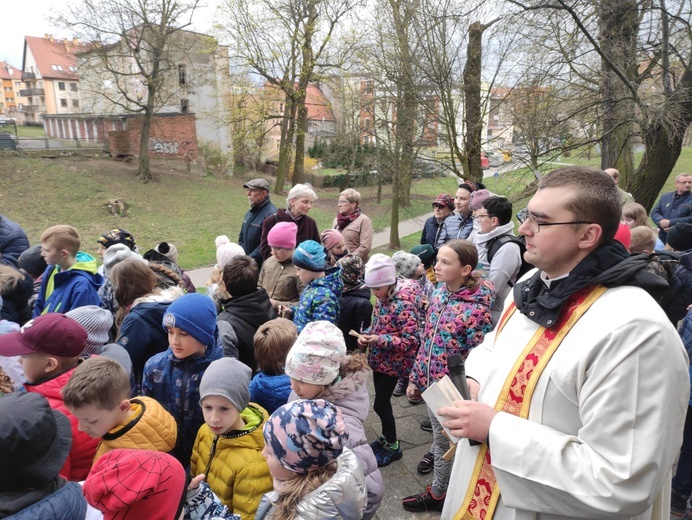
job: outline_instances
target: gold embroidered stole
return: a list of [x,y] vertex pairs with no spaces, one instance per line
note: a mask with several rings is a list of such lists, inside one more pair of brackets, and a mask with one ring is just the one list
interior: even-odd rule
[[[607,289],[601,286],[583,288],[568,299],[556,324],[552,328],[539,327],[525,348],[510,372],[503,386],[494,409],[527,419],[533,392],[543,370],[569,331],[590,307]],[[454,520],[488,520],[492,519],[500,495],[500,491],[491,464],[491,458],[488,445],[484,443],[480,448],[464,501],[454,516]],[[496,336],[500,333],[516,308],[514,301],[506,310],[498,324]]]

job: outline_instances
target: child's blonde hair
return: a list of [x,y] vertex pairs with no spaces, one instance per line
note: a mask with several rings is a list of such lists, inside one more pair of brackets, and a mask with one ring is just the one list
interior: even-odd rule
[[102,410],[113,410],[124,400],[129,398],[130,392],[130,380],[125,369],[117,361],[101,356],[89,358],[79,365],[62,391],[63,399],[66,406],[71,409],[80,408],[89,405],[93,405]]
[[296,325],[291,321],[284,318],[276,318],[265,323],[258,328],[254,336],[254,353],[259,367],[261,371],[268,375],[279,375],[284,373],[285,362],[287,354],[297,339],[298,335]]
[[79,233],[74,227],[67,225],[57,225],[49,228],[44,231],[41,236],[41,243],[48,243],[52,246],[62,250],[67,250],[73,257],[77,255],[81,245],[81,241]]
[[291,520],[295,519],[297,515],[296,506],[304,497],[328,481],[336,473],[337,467],[337,461],[332,461],[331,463],[305,474],[292,473],[288,478],[282,482],[283,486],[275,502],[273,502],[274,508],[273,517],[287,520]]
[[654,251],[657,238],[657,234],[656,231],[647,225],[632,227],[631,234],[631,239],[629,251],[634,254],[642,253],[646,252],[650,253]]

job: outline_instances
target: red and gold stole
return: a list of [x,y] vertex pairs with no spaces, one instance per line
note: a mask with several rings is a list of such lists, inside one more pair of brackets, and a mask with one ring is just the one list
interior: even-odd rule
[[[540,326],[521,354],[507,377],[494,409],[526,419],[528,416],[533,392],[543,370],[569,331],[590,307],[607,289],[602,286],[591,286],[578,291],[565,302],[562,313],[554,326],[548,329]],[[474,469],[464,501],[455,515],[453,520],[491,520],[501,494],[491,465],[491,455],[487,444],[482,444],[477,457]],[[499,335],[516,308],[513,302],[503,314],[498,326],[496,335]]]

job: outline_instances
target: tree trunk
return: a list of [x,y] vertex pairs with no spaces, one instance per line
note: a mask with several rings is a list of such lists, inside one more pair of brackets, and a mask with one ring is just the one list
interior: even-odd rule
[[294,131],[295,107],[292,96],[287,93],[285,97],[285,102],[284,113],[281,128],[281,133],[279,159],[279,163],[277,169],[277,177],[274,192],[279,195],[283,193],[284,184],[288,177]]
[[149,138],[152,119],[153,118],[154,104],[156,92],[154,85],[149,85],[148,90],[148,96],[147,105],[144,112],[141,131],[139,149],[139,163],[136,177],[145,183],[155,180],[150,168],[150,161]]
[[[601,158],[601,168],[616,168],[620,174],[620,184],[626,189],[634,172],[634,164],[632,140],[633,134],[633,119],[636,113],[636,102],[632,93],[603,58],[600,87],[604,112],[602,123]],[[599,12],[599,37],[601,49],[616,66],[630,81],[634,81],[638,75],[637,48],[637,37],[639,29],[638,4],[636,0],[602,0]]]
[[491,24],[484,25],[479,22],[473,22],[469,28],[469,39],[467,49],[467,59],[463,73],[464,108],[466,133],[465,134],[465,159],[466,165],[463,169],[464,176],[475,182],[482,182],[483,174],[481,163],[481,150],[483,119],[483,113],[481,104],[482,37],[484,32]]
[[307,108],[305,104],[305,89],[298,87],[296,103],[297,111],[296,124],[295,152],[293,176],[293,184],[303,183],[305,178],[304,171],[305,145],[308,123],[308,119]]

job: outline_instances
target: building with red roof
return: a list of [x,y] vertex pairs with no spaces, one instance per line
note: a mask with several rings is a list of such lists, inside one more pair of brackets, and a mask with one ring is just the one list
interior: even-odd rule
[[0,118],[17,118],[18,109],[25,101],[20,96],[20,92],[22,85],[21,74],[21,70],[4,61],[0,61]]

